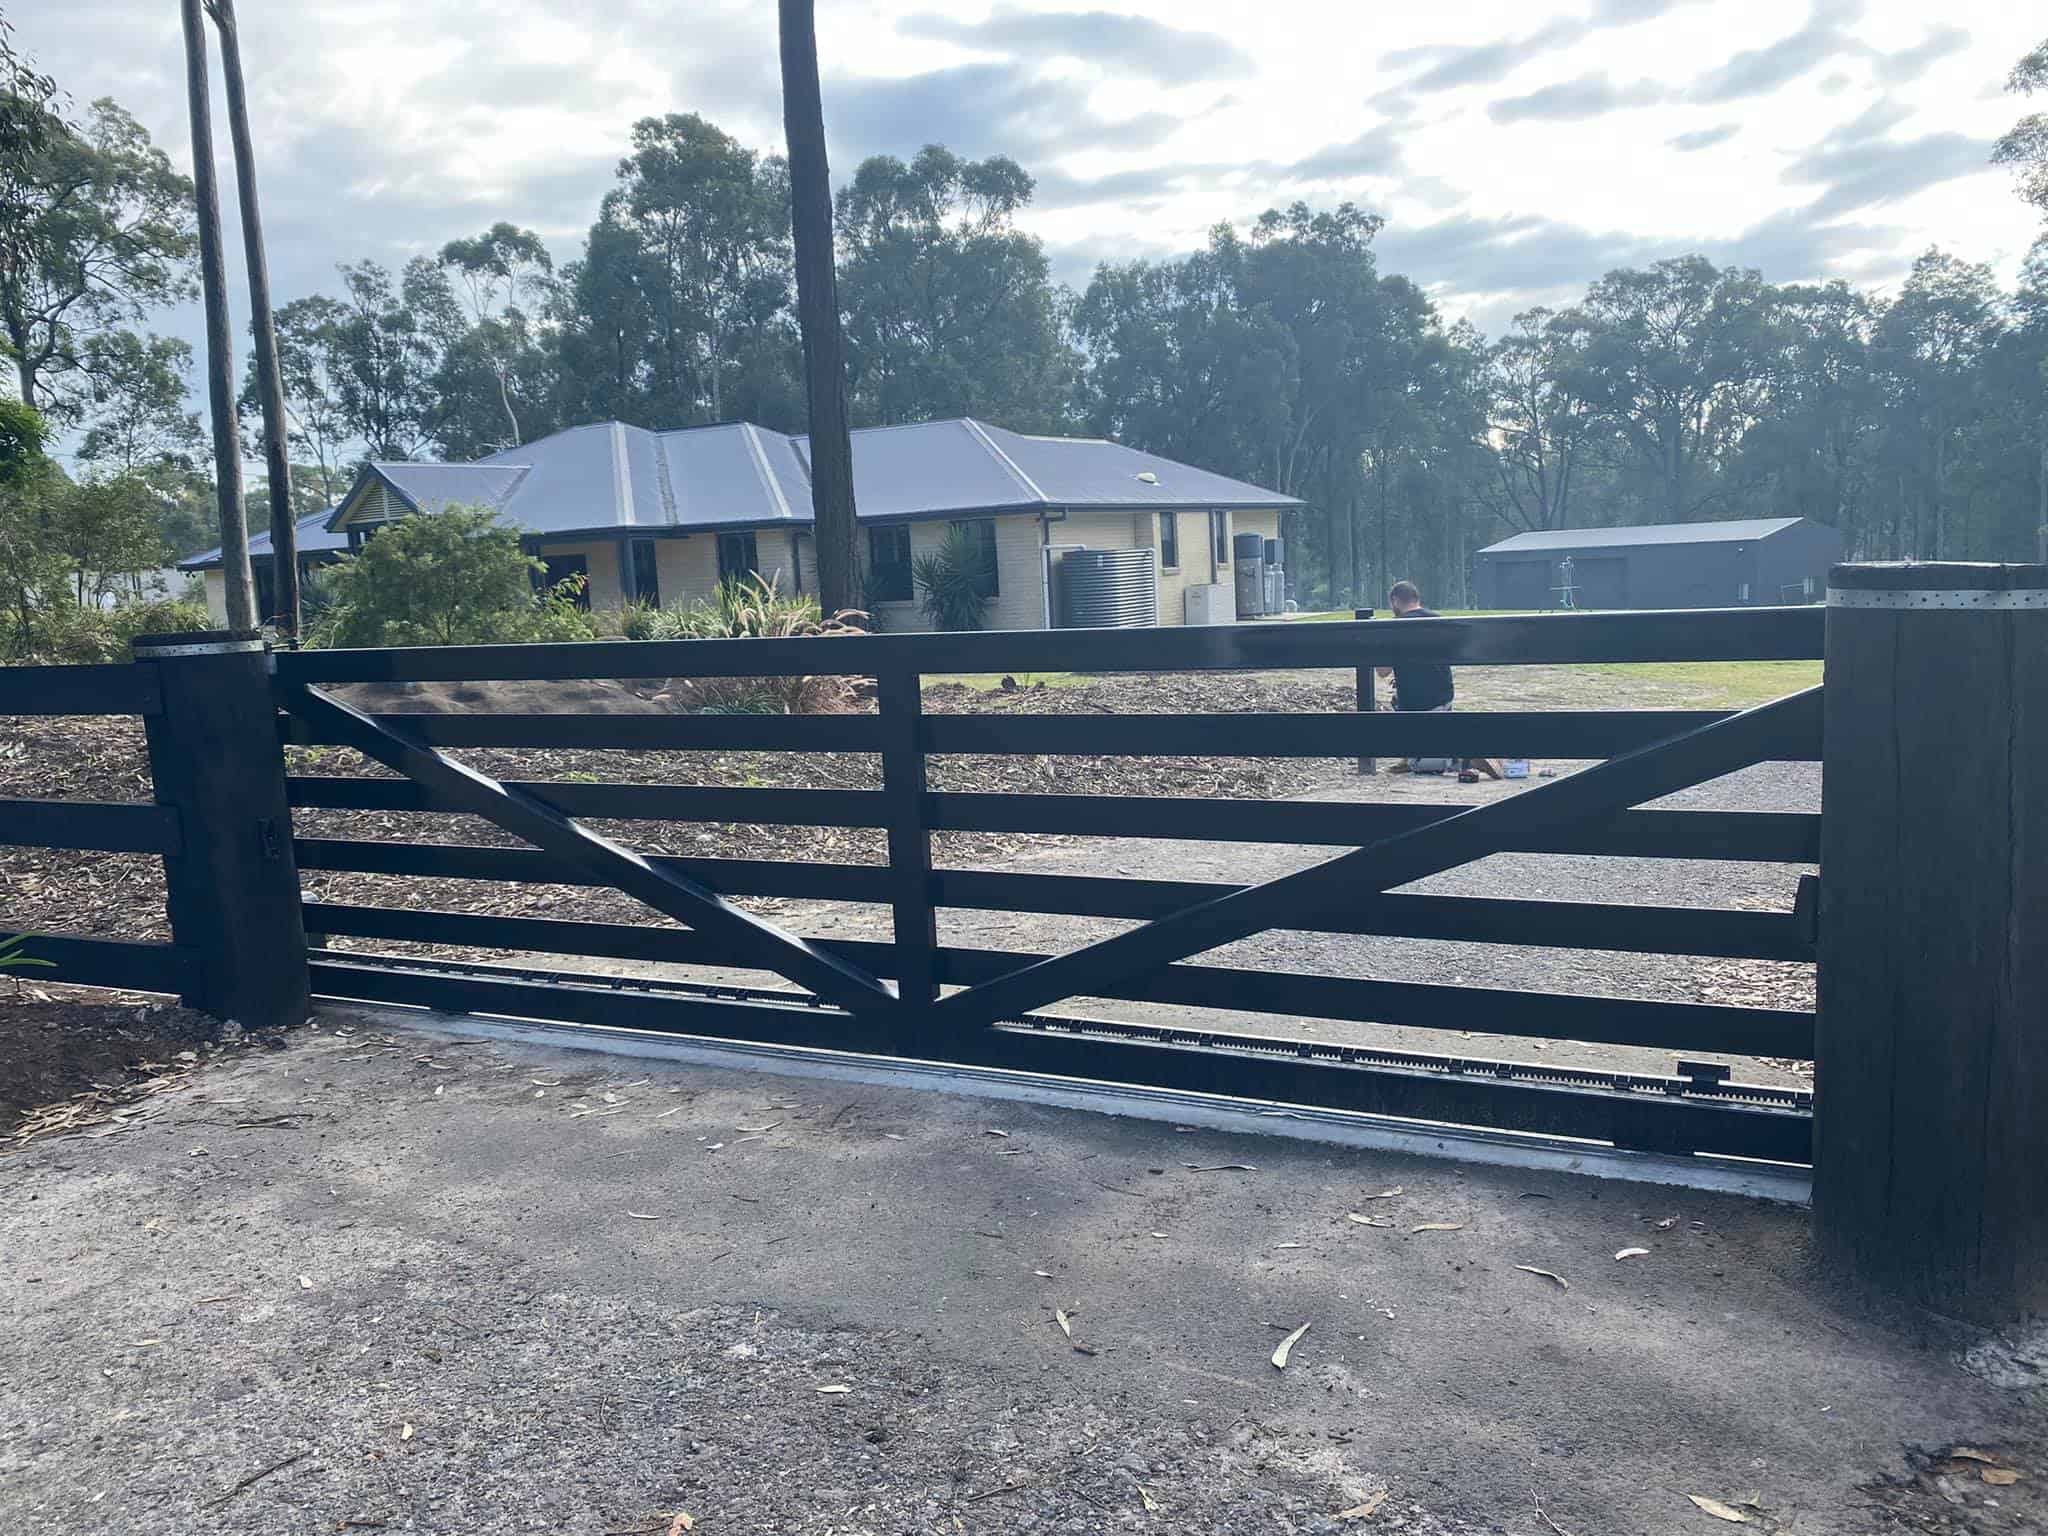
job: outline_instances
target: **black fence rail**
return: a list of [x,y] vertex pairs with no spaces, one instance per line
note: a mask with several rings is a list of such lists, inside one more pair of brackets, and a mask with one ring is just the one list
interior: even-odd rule
[[[1323,1066],[1343,1069],[1312,1102],[1370,1103],[1377,1112],[1515,1126],[1528,1095],[1484,1096],[1540,1068],[1446,1057],[1387,1062],[1325,1057],[1322,1042],[1183,1029],[1140,1040],[1101,1020],[1085,1030],[1027,1009],[983,1024],[932,1027],[929,1010],[1049,957],[939,944],[937,913],[957,909],[1154,923],[1254,889],[1226,882],[932,867],[933,833],[971,831],[1276,843],[1364,850],[1469,814],[1468,806],[931,791],[926,762],[934,755],[1331,757],[1515,755],[1602,761],[1646,753],[1737,719],[1728,711],[1502,711],[1455,714],[947,715],[923,711],[923,674],[1288,669],[1431,660],[1493,665],[1819,658],[1822,611],[1809,609],[1192,629],[304,653],[276,658],[283,742],[369,750],[408,777],[288,776],[294,808],[493,814],[490,793],[416,764],[446,748],[547,748],[870,753],[881,757],[882,789],[786,789],[524,780],[497,785],[515,819],[528,801],[578,821],[701,821],[884,829],[887,864],[631,855],[637,866],[692,892],[888,907],[889,941],[788,940],[881,986],[840,1008],[801,993],[695,994],[680,983],[635,990],[596,976],[327,954],[314,957],[315,986],[353,996],[617,1021],[625,1008],[644,1027],[899,1050],[961,1062],[1033,1059],[1054,1069],[1164,1083],[1269,1081],[1271,1056],[1302,1051],[1285,1069],[1288,1097]],[[1807,1011],[1274,972],[1183,959],[1092,980],[1075,997],[1306,1019],[1809,1060],[1815,1021]],[[1288,917],[1302,931],[1798,962],[1815,954],[1810,914],[1360,890]],[[801,675],[874,676],[877,713],[845,716],[354,715],[323,706],[328,683]],[[778,967],[772,946],[745,960],[678,910],[679,927],[505,917],[320,900],[304,910],[309,932],[357,940],[698,966]],[[1707,1106],[1666,1120],[1612,1102],[1642,1098],[1645,1081],[1541,1082],[1542,1129],[1659,1148],[1801,1157],[1809,1132],[1795,1095],[1746,1101],[1710,1076],[1657,1079],[1655,1104]],[[1638,809],[1626,799],[1563,823],[1507,830],[1484,850],[1811,864],[1820,840],[1817,814]],[[293,844],[300,870],[592,886],[619,884],[617,868],[582,845],[509,847],[301,836]],[[1748,721],[1747,761],[1818,759],[1817,709]],[[1229,1070],[1179,1064],[1187,1051],[1232,1058]]]
[[[0,798],[0,846],[155,855],[175,858],[183,852],[182,824],[175,808],[148,802],[109,802]],[[197,958],[192,948],[146,940],[119,940],[81,933],[34,931],[10,918],[0,904],[0,945],[19,938],[25,954],[41,963],[23,974],[35,979],[157,992],[186,993],[194,973]],[[0,716],[161,716],[163,702],[159,679],[153,668],[119,665],[0,667]]]

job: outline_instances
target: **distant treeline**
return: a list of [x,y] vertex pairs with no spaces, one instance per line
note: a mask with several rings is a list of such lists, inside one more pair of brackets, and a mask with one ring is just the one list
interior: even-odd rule
[[[1179,259],[1102,265],[1079,294],[1054,283],[1041,241],[1019,228],[1034,182],[1012,159],[965,160],[940,147],[862,162],[838,196],[839,263],[856,426],[970,414],[1026,431],[1097,433],[1301,496],[1314,509],[1287,529],[1305,598],[1339,604],[1412,573],[1446,603],[1459,600],[1470,551],[1515,530],[1760,515],[1808,515],[1841,528],[1856,556],[2030,559],[2048,503],[2048,247],[2037,247],[2014,293],[1987,270],[1930,249],[1896,292],[1773,284],[1692,254],[1602,276],[1571,307],[1526,311],[1497,339],[1445,320],[1415,278],[1381,271],[1372,246],[1382,220],[1353,206],[1279,208]],[[300,491],[322,505],[365,458],[469,458],[584,422],[614,418],[658,429],[739,417],[801,432],[804,396],[793,300],[786,168],[691,114],[641,120],[577,259],[557,268],[539,237],[509,220],[393,271],[373,261],[342,262],[332,292],[291,297],[277,312]],[[156,489],[173,546],[211,542],[200,436],[186,396],[189,348],[146,331],[149,312],[192,291],[190,187],[134,121],[110,100],[67,116],[53,85],[15,60],[0,105],[0,321],[22,398],[75,438],[86,473],[143,477]]]

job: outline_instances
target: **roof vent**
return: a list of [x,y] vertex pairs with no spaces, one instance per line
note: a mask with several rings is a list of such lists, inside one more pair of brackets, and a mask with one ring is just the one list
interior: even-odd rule
[[1150,471],[1141,471],[1134,477],[1141,482],[1150,485],[1155,485],[1159,484],[1157,475]]

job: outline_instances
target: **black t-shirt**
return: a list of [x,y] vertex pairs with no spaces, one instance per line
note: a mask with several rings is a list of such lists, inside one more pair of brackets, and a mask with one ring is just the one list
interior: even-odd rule
[[[1441,664],[1412,663],[1394,668],[1397,709],[1404,712],[1432,710],[1452,702],[1455,695],[1450,666]],[[1396,615],[1400,618],[1434,618],[1439,616],[1424,607],[1418,607]]]

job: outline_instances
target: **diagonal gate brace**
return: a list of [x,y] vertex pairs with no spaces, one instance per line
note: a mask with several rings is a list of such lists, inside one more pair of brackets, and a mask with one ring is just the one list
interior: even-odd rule
[[1547,785],[1367,845],[1306,869],[1181,909],[1114,937],[1026,966],[938,1001],[929,1012],[934,1025],[976,1026],[1012,1019],[1065,998],[1094,995],[1099,989],[1262,931],[1298,926],[1360,897],[1380,893],[1525,842],[1528,837],[1620,811],[1785,753],[1808,751],[1820,728],[1822,687],[1815,687],[1643,747]]
[[776,926],[735,907],[708,886],[654,866],[637,853],[591,831],[533,794],[508,786],[452,760],[400,728],[394,729],[320,690],[297,683],[280,687],[281,706],[332,733],[338,740],[424,786],[442,805],[481,817],[599,880],[729,946],[731,964],[773,972],[860,1016],[888,1013],[899,1005],[893,988],[869,973]]

